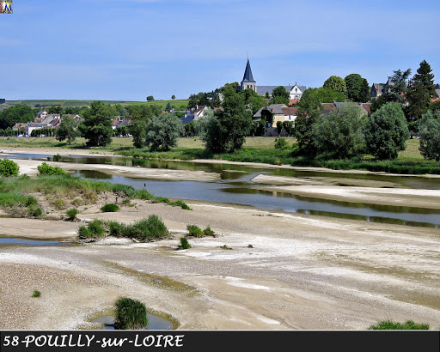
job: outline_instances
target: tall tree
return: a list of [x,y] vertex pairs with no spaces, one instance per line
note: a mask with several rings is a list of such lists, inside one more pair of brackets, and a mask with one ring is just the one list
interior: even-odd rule
[[177,145],[177,139],[183,131],[183,126],[181,121],[178,117],[171,113],[167,113],[162,115],[154,117],[148,121],[146,131],[147,129],[146,144],[151,146],[151,150],[158,150],[167,151],[172,147]]
[[432,99],[435,95],[434,75],[430,65],[425,60],[420,63],[420,66],[413,78],[411,79],[406,97],[407,101],[409,105],[407,109],[407,117],[411,120],[415,119],[416,120],[420,119],[422,115],[426,113],[430,107]]
[[396,159],[400,150],[405,150],[406,146],[405,142],[410,135],[402,108],[401,104],[393,102],[389,102],[375,112],[371,114],[367,123],[365,134],[365,139],[368,152],[379,159]]
[[323,87],[325,88],[329,88],[337,92],[347,95],[347,88],[344,79],[338,76],[330,76],[324,83]]
[[438,163],[440,160],[440,111],[433,111],[429,110],[426,114],[423,115],[419,122],[419,130],[420,144],[419,149],[422,155],[426,159],[435,159]]
[[347,92],[348,99],[349,99],[355,102],[367,102],[369,99],[369,86],[367,81],[358,74],[350,74],[345,77],[344,80],[346,84]]
[[105,146],[111,143],[111,136],[113,135],[112,124],[112,117],[109,106],[101,101],[95,101],[91,103],[91,108],[85,111],[83,115],[84,120],[80,127],[81,132],[88,141],[86,142],[87,146]]
[[60,125],[57,131],[56,132],[56,139],[60,141],[60,142],[64,140],[65,139],[67,139],[68,143],[69,144],[70,144],[75,141],[75,140],[78,135],[78,124],[79,126],[78,120],[68,116],[64,116],[61,121]]
[[261,108],[265,106],[266,106],[266,102],[265,102],[263,97],[259,95],[252,89],[245,89],[239,92],[240,95],[243,96],[246,107],[251,109],[252,111],[252,115],[253,115]]
[[16,105],[4,110],[0,114],[0,129],[6,129],[9,127],[13,127],[15,123],[19,123],[20,122],[25,123],[34,121],[35,116],[34,112],[29,106],[25,105]]
[[389,83],[384,85],[385,95],[384,93],[386,102],[394,102],[403,103],[405,93],[407,92],[408,80],[411,73],[411,69],[406,69],[408,70],[404,71],[400,70],[392,71],[395,73],[389,77]]

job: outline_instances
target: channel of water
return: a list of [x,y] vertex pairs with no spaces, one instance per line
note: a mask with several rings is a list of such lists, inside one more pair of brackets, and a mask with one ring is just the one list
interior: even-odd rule
[[[440,179],[405,176],[390,176],[374,174],[339,173],[297,170],[278,168],[257,168],[239,165],[183,162],[171,161],[153,161],[133,159],[118,157],[96,157],[70,156],[61,158],[63,162],[69,162],[89,164],[103,164],[127,166],[137,166],[153,168],[214,172],[220,174],[220,180],[212,182],[176,181],[162,181],[147,179],[140,179],[111,175],[95,171],[76,171],[74,175],[82,178],[130,185],[137,189],[146,189],[155,195],[171,198],[203,201],[256,207],[256,208],[296,213],[336,217],[375,222],[424,227],[440,228],[440,210],[402,206],[395,206],[336,201],[317,198],[296,196],[285,192],[259,190],[251,180],[259,174],[304,178],[322,177],[336,178],[349,181],[354,179],[359,180],[388,182],[404,188],[440,190]],[[38,154],[10,154],[6,157],[39,160],[47,160],[48,155]]]

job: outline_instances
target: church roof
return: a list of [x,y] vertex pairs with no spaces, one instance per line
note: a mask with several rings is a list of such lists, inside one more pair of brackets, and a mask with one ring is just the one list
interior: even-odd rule
[[246,69],[245,70],[242,82],[257,82],[254,79],[250,65],[249,59],[247,59]]

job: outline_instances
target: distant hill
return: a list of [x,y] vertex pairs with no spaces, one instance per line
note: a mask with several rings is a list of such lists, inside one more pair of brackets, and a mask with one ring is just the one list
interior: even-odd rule
[[[15,105],[22,104],[27,105],[34,109],[35,108],[41,108],[43,109],[51,106],[74,107],[86,106],[90,106],[94,100],[49,100],[6,100],[6,102],[0,105],[0,110],[3,110]],[[143,101],[133,101],[111,100],[101,100],[104,102],[111,105],[118,104],[123,105],[140,104],[159,105],[165,108],[168,102],[169,103],[177,108],[181,106],[185,106],[186,107],[188,103],[188,99],[177,99],[173,100],[159,100],[151,102]]]

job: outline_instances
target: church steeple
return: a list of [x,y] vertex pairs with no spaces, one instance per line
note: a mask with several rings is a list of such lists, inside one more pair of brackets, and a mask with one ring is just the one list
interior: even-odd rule
[[252,71],[249,60],[249,58],[248,57],[245,70],[241,84],[241,90],[247,89],[249,88],[254,90],[254,91],[258,90],[256,88],[256,82],[254,79]]

